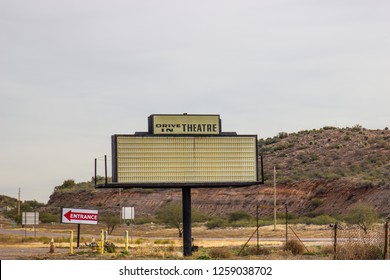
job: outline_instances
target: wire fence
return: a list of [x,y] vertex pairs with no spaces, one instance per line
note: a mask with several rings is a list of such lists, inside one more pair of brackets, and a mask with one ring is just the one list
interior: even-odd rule
[[376,225],[365,231],[360,227],[356,225],[351,226],[335,224],[333,227],[332,233],[334,252],[334,259],[339,260],[361,260],[384,259],[389,259],[389,227],[388,222],[383,225]]
[[[323,251],[333,255],[333,259],[338,260],[372,260],[389,259],[389,222],[382,224],[378,224],[366,229],[358,225],[337,224],[331,224],[323,229],[329,229],[332,233],[333,252],[329,245],[325,246]],[[292,252],[294,255],[301,254],[312,254],[312,249],[306,246],[307,237],[313,241],[313,237],[307,236],[307,234],[303,235],[298,227],[289,224],[288,218],[290,214],[286,206],[277,208],[285,214],[285,221],[284,250]],[[243,252],[248,245],[251,239],[257,237],[257,247],[256,254],[260,255],[259,236],[259,222],[256,229],[243,246],[238,254],[239,255]],[[259,221],[259,209],[264,208],[271,209],[273,206],[257,206],[257,221]],[[319,242],[329,242],[328,238],[318,237]]]

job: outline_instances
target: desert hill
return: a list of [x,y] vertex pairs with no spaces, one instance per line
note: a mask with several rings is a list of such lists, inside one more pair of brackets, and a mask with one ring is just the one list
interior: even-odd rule
[[[366,203],[374,207],[381,213],[385,215],[390,215],[390,132],[387,128],[382,130],[369,130],[357,125],[351,128],[345,128],[325,127],[321,129],[288,134],[283,132],[272,138],[259,139],[259,152],[264,158],[266,185],[238,188],[204,189],[192,189],[192,207],[210,215],[223,215],[237,211],[245,211],[249,213],[255,213],[257,204],[263,206],[261,211],[265,216],[273,211],[266,206],[273,206],[273,168],[276,167],[277,197],[277,202],[280,208],[287,206],[290,211],[298,215],[315,215],[324,214],[335,215],[345,213],[356,203]],[[152,215],[166,202],[173,201],[181,202],[181,189],[130,189],[126,190],[112,189],[95,189],[91,182],[75,183],[71,180],[66,180],[62,186],[56,186],[46,208],[56,212],[61,207],[91,208],[118,212],[121,206],[134,206],[138,217]]]

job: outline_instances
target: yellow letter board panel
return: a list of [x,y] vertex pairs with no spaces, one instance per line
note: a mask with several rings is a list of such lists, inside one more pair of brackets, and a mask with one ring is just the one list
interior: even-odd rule
[[257,136],[239,136],[219,137],[215,136],[207,137],[178,137],[156,136],[152,137],[146,136],[122,136],[118,135],[116,138],[116,159],[117,183],[195,183],[218,182],[257,182],[257,151],[256,146],[257,140]]

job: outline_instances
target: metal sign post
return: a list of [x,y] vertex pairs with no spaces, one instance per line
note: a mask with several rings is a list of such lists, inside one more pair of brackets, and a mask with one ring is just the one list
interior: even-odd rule
[[191,203],[191,188],[187,188],[183,187],[182,190],[182,198],[183,220],[183,252],[184,256],[191,256],[192,254],[192,234]]
[[[134,207],[122,207],[121,210],[121,220],[123,220],[125,224],[129,226],[129,230],[130,229],[131,223],[134,222],[135,216],[135,212]],[[126,231],[127,237],[126,237],[128,240],[128,231]],[[131,233],[130,235],[130,239],[132,240]]]
[[80,247],[80,238],[81,226],[82,225],[78,224],[78,228],[77,239],[77,249],[81,248]]

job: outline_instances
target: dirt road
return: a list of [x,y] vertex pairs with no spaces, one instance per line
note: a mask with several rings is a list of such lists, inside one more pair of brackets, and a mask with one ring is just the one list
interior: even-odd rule
[[45,259],[49,259],[65,255],[69,252],[69,248],[56,248],[54,253],[49,253],[49,245],[47,248],[37,247],[28,247],[30,246],[23,247],[19,247],[21,246],[16,247],[2,246],[0,249],[0,260],[14,260]]

